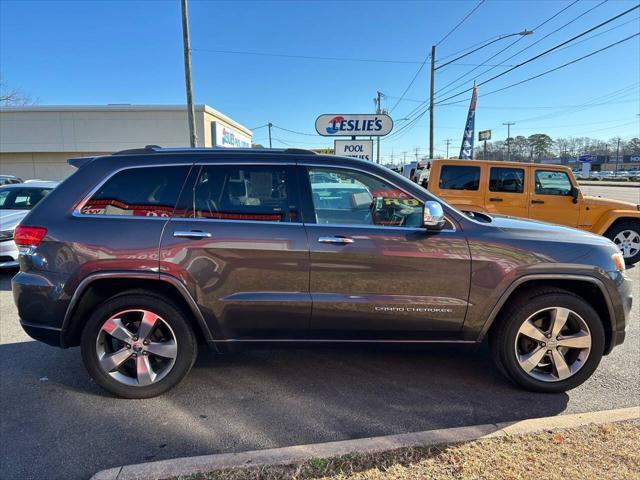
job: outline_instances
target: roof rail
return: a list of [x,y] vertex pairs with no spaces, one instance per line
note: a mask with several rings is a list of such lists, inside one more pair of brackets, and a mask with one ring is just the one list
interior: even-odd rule
[[214,151],[225,152],[231,154],[235,151],[258,153],[264,153],[299,154],[308,154],[317,155],[317,153],[311,150],[298,148],[288,148],[283,150],[279,149],[254,149],[244,148],[240,149],[219,147],[173,147],[165,148],[155,145],[147,145],[143,148],[128,149],[115,152],[111,155],[130,155],[152,153],[157,153],[161,152],[165,153],[200,152],[207,152]]
[[310,154],[317,155],[317,152],[316,152],[312,150],[299,148],[286,148],[283,153],[292,154]]

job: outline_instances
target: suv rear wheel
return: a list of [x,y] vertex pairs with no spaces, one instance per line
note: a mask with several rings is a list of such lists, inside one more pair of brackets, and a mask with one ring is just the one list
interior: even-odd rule
[[81,350],[83,361],[89,373],[99,386],[118,396],[128,398],[147,398],[159,395],[179,383],[191,369],[197,355],[197,344],[192,328],[182,312],[174,305],[156,296],[137,293],[125,293],[111,298],[100,305],[90,317],[82,333]]
[[603,325],[597,313],[584,299],[569,292],[559,290],[535,290],[518,298],[501,315],[500,323],[492,334],[490,341],[494,359],[510,378],[526,389],[539,392],[561,392],[577,387],[589,378],[598,366],[604,351],[605,337]]

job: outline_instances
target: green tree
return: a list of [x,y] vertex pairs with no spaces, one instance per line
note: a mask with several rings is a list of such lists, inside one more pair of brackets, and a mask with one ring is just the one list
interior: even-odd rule
[[539,160],[548,155],[553,144],[551,137],[545,134],[533,134],[528,137],[527,140],[530,150],[530,157]]

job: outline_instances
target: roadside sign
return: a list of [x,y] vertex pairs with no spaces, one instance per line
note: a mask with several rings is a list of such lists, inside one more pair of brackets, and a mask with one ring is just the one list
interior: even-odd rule
[[594,155],[587,154],[583,154],[583,155],[578,156],[578,162],[587,163],[591,163],[594,159]]
[[393,121],[390,116],[383,114],[323,114],[316,119],[315,126],[318,133],[323,136],[384,136],[391,132],[393,125]]
[[478,140],[480,141],[484,141],[491,140],[491,130],[486,130],[482,131],[479,131],[478,136]]
[[353,157],[368,160],[373,160],[373,140],[334,140],[334,149],[335,155]]

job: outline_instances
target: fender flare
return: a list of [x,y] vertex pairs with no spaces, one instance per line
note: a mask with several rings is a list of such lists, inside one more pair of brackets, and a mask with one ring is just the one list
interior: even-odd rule
[[626,220],[640,222],[640,212],[635,212],[627,210],[612,210],[603,214],[593,226],[591,231],[600,235],[605,235],[605,234],[613,224],[619,220]]
[[[615,312],[611,300],[610,295],[604,283],[599,279],[589,275],[573,274],[531,274],[520,277],[512,282],[498,300],[484,324],[477,339],[478,342],[482,342],[487,333],[497,317],[502,308],[512,295],[515,289],[527,282],[539,280],[566,280],[585,281],[593,284],[597,286],[603,295],[609,316],[610,330],[609,332],[612,336],[616,330],[616,321]],[[607,352],[613,347],[608,345]]]
[[195,300],[184,284],[174,277],[170,275],[162,273],[143,272],[135,271],[111,271],[109,272],[100,272],[91,274],[84,278],[78,285],[70,300],[66,310],[61,329],[61,343],[64,343],[65,336],[78,303],[89,286],[95,281],[105,279],[143,279],[169,283],[176,289],[183,298],[189,307],[206,341],[209,343],[215,342],[213,336]]

